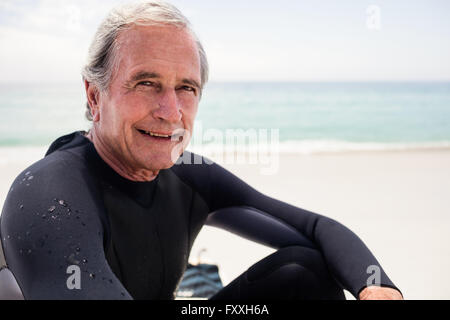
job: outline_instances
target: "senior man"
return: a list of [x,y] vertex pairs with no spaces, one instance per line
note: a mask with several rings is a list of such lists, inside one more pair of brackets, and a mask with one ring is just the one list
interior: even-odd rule
[[[255,264],[215,295],[212,299],[344,299],[343,289],[347,289],[356,297],[362,299],[402,299],[401,294],[384,272],[375,258],[355,234],[334,220],[287,204],[263,195],[218,165],[207,161],[197,165],[189,162],[194,155],[184,150],[195,119],[203,87],[208,78],[208,66],[205,52],[186,19],[174,6],[161,2],[149,2],[116,8],[99,27],[90,49],[88,62],[83,72],[87,98],[87,116],[94,122],[88,133],[80,131],[59,138],[50,147],[45,157],[22,172],[13,183],[2,212],[1,231],[5,263],[16,279],[26,299],[172,299],[186,266],[192,244],[205,222],[278,249],[275,253]],[[367,269],[374,265],[379,272],[379,282],[369,287]],[[80,270],[79,283],[71,283],[70,270]],[[173,165],[181,155],[183,160]]]

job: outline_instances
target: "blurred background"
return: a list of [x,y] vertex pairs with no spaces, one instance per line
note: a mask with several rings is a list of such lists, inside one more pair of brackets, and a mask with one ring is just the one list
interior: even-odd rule
[[[173,1],[188,16],[206,49],[211,65],[211,80],[205,91],[198,118],[205,128],[279,128],[281,141],[294,143],[304,151],[322,149],[340,149],[348,147],[348,142],[357,142],[353,149],[440,146],[449,147],[450,127],[449,91],[450,67],[450,25],[448,1],[286,1],[231,1],[224,3],[214,1]],[[84,97],[80,73],[91,40],[100,21],[113,6],[127,1],[103,1],[1,0],[0,5],[0,146],[31,145],[46,145],[59,135],[88,126],[84,119]]]
[[[450,2],[445,0],[299,1],[220,1],[174,0],[174,4],[190,19],[207,52],[210,64],[210,81],[205,88],[198,115],[204,129],[280,129],[280,169],[275,176],[265,177],[252,165],[226,167],[263,192],[296,205],[334,218],[348,226],[367,243],[393,280],[403,291],[406,299],[450,299],[449,259],[450,154]],[[96,0],[0,0],[0,205],[4,201],[13,179],[27,166],[42,157],[50,143],[61,135],[90,128],[84,117],[85,100],[80,72],[97,26],[114,5],[128,1]],[[194,248],[193,256],[208,244],[207,255],[222,266],[225,283],[271,251],[212,228],[204,228]],[[253,253],[238,258],[231,248],[236,246]]]

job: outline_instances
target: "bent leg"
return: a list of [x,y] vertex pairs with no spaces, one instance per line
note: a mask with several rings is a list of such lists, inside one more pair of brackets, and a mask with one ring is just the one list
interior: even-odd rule
[[212,297],[211,300],[238,300],[261,299],[288,300],[344,300],[345,296],[343,291],[334,280],[328,271],[324,261],[320,252],[316,250],[304,247],[296,246],[281,249],[258,262]]

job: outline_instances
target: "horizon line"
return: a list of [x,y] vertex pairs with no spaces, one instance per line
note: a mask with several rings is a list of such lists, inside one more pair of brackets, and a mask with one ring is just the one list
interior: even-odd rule
[[[450,83],[450,79],[427,79],[391,80],[343,80],[345,79],[339,80],[262,80],[260,79],[256,80],[214,80],[208,81],[205,85],[217,83],[220,84],[245,83],[313,83],[327,83],[332,84],[346,83],[350,84],[359,83]],[[6,81],[0,80],[0,85],[66,85],[83,84],[82,81],[47,81],[49,82],[41,81]]]

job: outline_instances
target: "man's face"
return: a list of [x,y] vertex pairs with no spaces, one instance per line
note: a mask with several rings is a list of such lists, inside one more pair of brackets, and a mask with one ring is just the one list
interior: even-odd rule
[[[192,133],[194,119],[197,112],[200,94],[201,75],[198,49],[193,38],[187,31],[171,26],[133,26],[132,28],[121,33],[118,37],[117,68],[114,72],[107,92],[100,93],[98,101],[99,109],[99,120],[95,123],[97,135],[113,158],[123,165],[134,170],[159,170],[173,166],[171,155],[178,142],[170,137],[176,129],[182,128]],[[154,134],[168,136],[162,137],[154,136]]]

